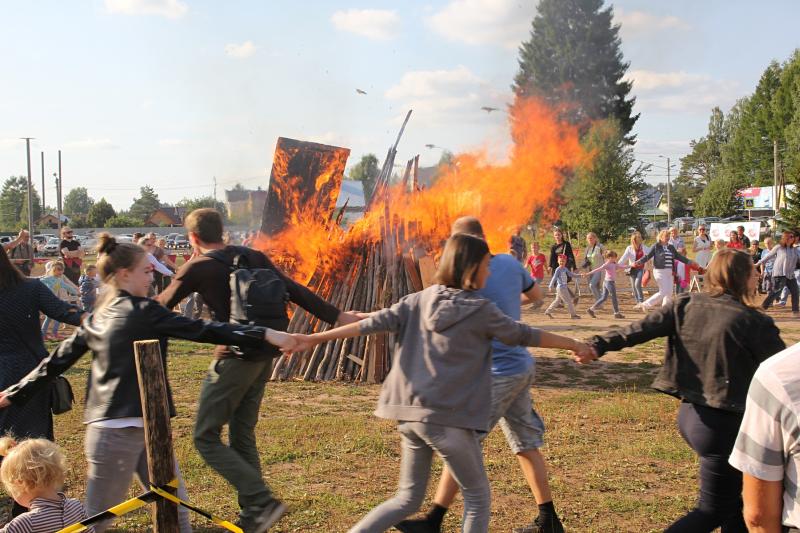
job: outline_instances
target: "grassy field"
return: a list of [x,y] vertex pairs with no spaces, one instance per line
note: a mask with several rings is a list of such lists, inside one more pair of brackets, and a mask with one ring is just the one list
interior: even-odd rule
[[[658,532],[692,506],[696,490],[696,460],[675,429],[676,400],[648,389],[663,354],[664,340],[658,340],[634,349],[610,355],[590,366],[578,367],[563,353],[551,350],[536,350],[538,383],[532,394],[548,427],[544,452],[549,466],[556,505],[569,531],[594,532]],[[290,512],[273,531],[286,532],[346,532],[360,517],[394,491],[398,472],[398,438],[391,423],[372,417],[379,386],[292,382],[268,384],[258,431],[264,475],[279,496],[289,504]],[[192,447],[191,430],[201,380],[211,359],[210,348],[183,342],[171,343],[169,373],[179,413],[173,424],[177,452],[192,502],[230,520],[236,517],[235,495],[225,481],[206,466]],[[491,531],[509,531],[512,526],[528,522],[534,514],[533,500],[500,431],[494,431],[487,440],[485,458],[493,493]],[[68,453],[71,469],[66,492],[81,499],[84,494],[83,431],[80,406],[68,414],[56,417],[56,438]],[[524,312],[524,321],[581,338],[627,323],[623,320],[609,320],[608,308],[598,319],[567,320],[564,312],[551,321],[539,313]],[[800,322],[793,321],[786,310],[774,311],[787,344],[800,340]],[[118,521],[118,531],[148,531],[148,514],[139,511]],[[82,397],[89,365],[86,359],[68,373],[77,397]],[[457,532],[461,507],[460,500],[446,519],[444,531]],[[194,518],[197,531],[219,531],[199,516]],[[642,316],[631,309],[627,293],[622,307],[629,320]],[[442,466],[437,460],[434,483]]]

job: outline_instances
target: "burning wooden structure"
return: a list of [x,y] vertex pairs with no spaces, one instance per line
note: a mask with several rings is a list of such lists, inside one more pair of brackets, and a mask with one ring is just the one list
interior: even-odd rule
[[[261,246],[284,268],[298,279],[307,278],[307,285],[324,299],[344,310],[372,311],[391,305],[407,294],[421,290],[433,275],[433,264],[413,221],[404,220],[401,213],[394,213],[387,202],[381,217],[379,238],[348,241],[345,252],[334,258],[302,258],[285,252],[271,239],[287,227],[311,219],[327,221],[325,238],[333,240],[342,238],[334,207],[349,150],[281,138],[277,145],[261,230],[266,238]],[[317,346],[313,351],[281,356],[275,363],[271,379],[342,380],[376,383],[382,381],[389,369],[394,337],[388,333],[331,342]],[[298,307],[292,315],[289,327],[290,332],[310,333],[331,328]],[[377,181],[371,202],[387,195],[401,129],[396,144],[389,149]],[[410,195],[416,188],[416,170],[419,161],[416,157],[407,164],[403,182]],[[306,234],[295,238],[313,238]],[[313,262],[313,271],[307,268]]]

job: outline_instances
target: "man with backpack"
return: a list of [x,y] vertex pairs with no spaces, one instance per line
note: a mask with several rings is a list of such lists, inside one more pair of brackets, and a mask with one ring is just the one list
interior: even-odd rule
[[[285,331],[288,324],[286,305],[291,301],[325,322],[342,325],[359,320],[356,314],[342,312],[284,274],[261,252],[243,247],[225,245],[223,241],[223,226],[221,214],[214,209],[204,208],[189,212],[184,222],[189,240],[199,255],[179,269],[172,282],[157,299],[169,309],[191,294],[199,293],[217,321],[251,322]],[[273,358],[281,353],[271,348],[255,352],[232,346],[216,346],[214,360],[202,385],[194,430],[194,443],[203,459],[236,488],[241,509],[240,524],[245,533],[260,533],[269,529],[285,512],[286,508],[273,494],[263,480],[255,436],[255,428],[266,383],[270,376]],[[229,446],[221,441],[221,430],[227,423],[229,430]]]

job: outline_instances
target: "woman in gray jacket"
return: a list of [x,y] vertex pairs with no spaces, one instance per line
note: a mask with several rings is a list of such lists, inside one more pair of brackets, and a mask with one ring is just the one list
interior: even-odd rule
[[592,352],[585,343],[539,330],[513,320],[498,309],[494,303],[476,294],[488,279],[489,250],[485,240],[463,234],[456,234],[447,241],[437,274],[438,284],[404,298],[390,308],[375,312],[360,322],[309,336],[296,335],[298,350],[307,349],[323,341],[389,331],[396,335],[396,346],[391,369],[383,385],[375,415],[397,421],[402,440],[401,472],[398,490],[394,496],[374,509],[351,529],[351,533],[375,533],[387,530],[418,510],[425,497],[433,452],[440,455],[460,485],[464,501],[463,532],[482,533],[488,531],[490,499],[489,485],[483,466],[479,433],[488,431],[491,397],[491,341],[494,337],[506,344],[568,349],[588,357]]
[[774,258],[774,264],[772,270],[773,287],[762,305],[765,310],[769,308],[773,301],[779,297],[785,286],[791,294],[792,315],[798,315],[798,287],[794,272],[800,259],[800,254],[795,246],[798,237],[792,232],[787,230],[782,233],[780,243],[767,253],[762,255],[761,259],[756,264],[756,268]]

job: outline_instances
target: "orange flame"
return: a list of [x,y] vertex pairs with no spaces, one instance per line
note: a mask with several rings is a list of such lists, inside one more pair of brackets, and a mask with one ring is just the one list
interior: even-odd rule
[[558,194],[563,184],[565,172],[585,162],[589,156],[581,149],[577,128],[559,120],[557,112],[536,99],[519,99],[509,112],[513,145],[506,164],[491,164],[484,151],[458,155],[453,165],[441,172],[436,182],[426,190],[410,193],[400,185],[393,186],[373,202],[366,215],[346,232],[337,227],[332,227],[308,206],[295,206],[288,228],[268,241],[261,241],[258,247],[270,252],[279,247],[294,259],[293,268],[296,279],[308,281],[317,269],[327,272],[350,263],[352,251],[363,243],[379,240],[388,224],[399,225],[408,242],[393,243],[406,248],[408,243],[422,244],[435,253],[449,234],[452,222],[460,216],[475,215],[481,220],[491,249],[496,252],[507,252],[509,235],[517,228],[527,223],[535,211],[542,211],[545,217],[552,219],[558,214]]

